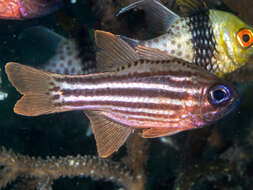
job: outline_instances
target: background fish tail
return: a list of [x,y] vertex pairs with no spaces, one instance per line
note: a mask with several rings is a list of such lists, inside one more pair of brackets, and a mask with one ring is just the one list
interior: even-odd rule
[[49,59],[44,61],[38,65],[36,59],[36,64],[32,63],[30,58],[27,60],[23,60],[23,62],[30,63],[37,66],[35,67],[45,70],[45,71],[60,74],[69,74],[73,75],[84,74],[92,73],[96,71],[96,51],[94,42],[88,28],[84,26],[80,26],[76,31],[70,34],[72,38],[67,38],[62,36],[51,30],[43,26],[37,26],[24,30],[19,37],[19,38],[24,44],[26,40],[32,43],[28,47],[34,50],[34,46],[39,47],[38,52],[42,49],[46,50],[45,54],[52,55]]
[[87,74],[92,73],[96,71],[96,63],[95,46],[89,33],[88,28],[82,26],[79,30],[74,33],[70,39],[65,39],[60,42],[57,48],[55,56],[50,59],[47,63],[42,66],[42,69],[47,70],[45,71],[61,74],[72,74],[70,75]]
[[15,113],[20,114],[26,116],[35,116],[39,115],[52,113],[61,111],[61,107],[56,105],[52,102],[56,97],[53,96],[53,91],[57,91],[57,87],[53,81],[53,77],[49,73],[16,63],[8,63],[6,66],[6,72],[8,76],[9,80],[12,84],[23,96],[16,104],[14,108]]

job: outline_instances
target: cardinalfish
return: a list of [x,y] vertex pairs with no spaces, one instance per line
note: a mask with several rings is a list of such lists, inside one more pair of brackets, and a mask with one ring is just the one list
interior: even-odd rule
[[203,4],[201,0],[178,0],[177,3],[181,8],[182,16],[180,16],[170,10],[156,0],[141,0],[129,5],[121,10],[118,14],[119,15],[132,9],[143,9],[148,19],[147,21],[154,32],[161,34],[161,35],[152,39],[144,41],[139,41],[121,36],[126,41],[145,57],[148,56],[143,49],[139,49],[139,45],[151,48],[156,48],[160,50],[165,51],[172,56],[200,66],[210,72],[211,72],[220,77],[224,77],[228,73],[232,72],[241,67],[248,61],[253,54],[253,28],[246,24],[238,17],[228,12],[219,10],[209,9]]
[[93,132],[95,136],[98,152],[101,157],[107,157],[118,150],[125,142],[130,134],[136,129],[142,130],[142,137],[147,138],[152,138],[176,134],[182,131],[199,128],[210,124],[226,115],[236,107],[239,101],[238,91],[231,84],[220,79],[214,75],[193,64],[189,64],[181,59],[175,59],[155,61],[156,55],[158,60],[160,57],[169,55],[157,52],[150,48],[149,51],[154,55],[153,60],[143,59],[138,55],[134,49],[118,36],[102,31],[96,31],[95,36],[97,45],[100,50],[97,54],[99,58],[97,64],[97,73],[85,75],[64,75],[47,72],[13,62],[6,65],[6,72],[11,83],[23,96],[15,105],[14,110],[16,113],[26,116],[36,116],[58,112],[62,112],[74,110],[83,110],[90,120]]
[[0,0],[0,19],[4,19],[19,20],[29,19],[49,14],[56,10],[63,5],[62,0]]

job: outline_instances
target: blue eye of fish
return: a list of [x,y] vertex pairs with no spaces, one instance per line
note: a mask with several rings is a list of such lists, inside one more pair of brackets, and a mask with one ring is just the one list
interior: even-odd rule
[[216,105],[218,105],[223,103],[229,100],[231,96],[230,89],[223,85],[215,85],[217,86],[213,86],[209,91],[209,96],[208,98],[210,103]]

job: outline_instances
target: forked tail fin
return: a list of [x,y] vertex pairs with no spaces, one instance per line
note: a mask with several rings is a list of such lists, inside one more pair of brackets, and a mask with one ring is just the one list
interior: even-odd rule
[[59,89],[58,84],[54,80],[53,75],[43,71],[27,66],[12,62],[9,62],[5,67],[8,78],[11,83],[23,96],[16,104],[14,108],[14,112],[21,115],[28,116],[36,116],[46,114],[63,111],[59,103],[57,104],[59,97],[57,93]]

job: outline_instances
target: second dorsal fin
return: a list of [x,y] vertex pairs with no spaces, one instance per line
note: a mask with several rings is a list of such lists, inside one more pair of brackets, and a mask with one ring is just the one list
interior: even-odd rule
[[140,58],[140,59],[144,59],[154,61],[160,60],[158,61],[165,60],[169,60],[174,59],[176,58],[172,56],[167,53],[167,52],[159,50],[159,49],[150,48],[143,46],[138,45],[135,49],[136,49],[136,52]]
[[96,43],[99,49],[99,50],[97,54],[97,67],[98,71],[102,72],[103,71],[114,71],[114,69],[118,67],[127,63],[133,62],[139,59],[139,57],[135,51],[128,43],[123,40],[118,36],[111,33],[97,30],[95,33],[95,37]]

